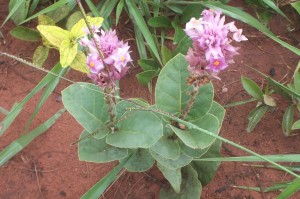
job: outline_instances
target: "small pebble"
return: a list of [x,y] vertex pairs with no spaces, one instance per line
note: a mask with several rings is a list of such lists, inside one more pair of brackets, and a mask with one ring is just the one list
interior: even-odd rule
[[222,93],[224,93],[228,92],[228,88],[226,87],[222,87]]
[[55,98],[56,102],[61,102],[62,100],[62,96],[61,95],[57,95]]

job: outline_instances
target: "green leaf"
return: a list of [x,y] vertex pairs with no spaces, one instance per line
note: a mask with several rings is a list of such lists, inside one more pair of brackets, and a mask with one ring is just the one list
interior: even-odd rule
[[119,19],[124,7],[124,0],[120,0],[117,6],[116,11],[116,25],[118,25]]
[[82,13],[79,11],[74,12],[72,15],[69,16],[67,20],[66,25],[67,30],[71,30],[71,29],[78,21],[82,19]]
[[284,135],[289,136],[291,132],[292,128],[291,130],[294,120],[294,106],[293,104],[289,106],[286,110],[283,116],[282,123],[282,128]]
[[[192,87],[187,85],[186,82],[189,73],[187,69],[188,64],[183,55],[179,54],[169,61],[163,68],[160,73],[157,81],[155,93],[156,101],[158,109],[175,114],[179,114],[184,110],[187,103],[190,97],[187,93],[191,91]],[[208,112],[210,108],[212,103],[213,93],[212,84],[208,84],[199,88],[199,94],[196,98],[196,100],[188,117],[195,119],[199,118],[203,116]]]
[[[214,142],[215,138],[206,134],[193,129],[182,130],[171,125],[168,125],[181,140],[188,146],[195,149],[204,149],[208,147]],[[201,128],[211,132],[214,134],[218,134],[219,130],[219,124],[218,120],[215,116],[208,114],[205,115],[205,116],[197,120],[192,122],[194,124]]]
[[155,56],[159,63],[162,63],[160,58],[158,49],[156,44],[149,29],[140,12],[133,0],[125,0],[128,10],[132,16],[132,20],[134,21],[143,35],[149,47]]
[[71,39],[71,35],[69,31],[64,30],[61,28],[56,26],[44,25],[38,25],[37,28],[42,35],[43,36],[55,47],[58,48],[60,48],[61,44],[64,40],[68,40]]
[[161,156],[167,159],[172,159],[174,160],[179,158],[180,154],[180,149],[178,143],[174,141],[174,139],[164,136],[150,148],[151,150],[157,153]]
[[209,114],[213,115],[214,116],[218,119],[219,123],[219,130],[221,129],[222,125],[225,115],[225,109],[218,103],[214,101],[210,110],[209,109]]
[[299,15],[300,13],[300,2],[299,1],[297,2],[290,3],[290,4],[298,13]]
[[78,43],[72,44],[72,40],[71,42],[70,39],[67,39],[62,41],[59,49],[60,55],[60,62],[62,67],[64,68],[70,66],[73,61],[75,58],[77,54]]
[[187,155],[182,152],[180,152],[180,154],[178,158],[174,160],[172,159],[168,159],[162,156],[154,151],[150,149],[151,154],[156,161],[165,167],[172,170],[178,169],[187,165],[192,161],[192,157],[187,156]]
[[194,158],[198,158],[205,154],[208,151],[209,147],[202,149],[195,149],[190,147],[186,145],[181,141],[179,141],[180,150],[187,155]]
[[145,71],[152,70],[156,70],[160,68],[160,66],[158,62],[152,59],[142,59],[138,60],[138,65]]
[[262,1],[275,11],[285,18],[287,20],[290,22],[291,22],[289,19],[278,7],[272,0],[262,0]]
[[181,23],[184,24],[191,20],[190,19],[194,17],[194,18],[199,19],[200,17],[200,13],[202,13],[202,11],[206,8],[203,5],[199,4],[197,5],[189,5],[185,6],[185,9],[184,7],[181,19]]
[[156,76],[157,72],[156,70],[147,70],[149,71],[145,71],[137,74],[136,77],[138,79],[139,83],[145,85],[147,84]]
[[260,105],[262,106],[259,106],[252,110],[248,116],[248,125],[246,129],[246,130],[248,133],[253,131],[256,126],[260,121],[266,112],[268,111],[269,107],[265,105]]
[[41,37],[38,31],[25,27],[21,26],[16,26],[18,27],[13,28],[10,32],[11,35],[16,38],[21,40],[33,42],[38,41],[42,38]]
[[25,135],[24,135],[11,143],[11,144],[6,147],[1,151],[0,152],[0,167],[22,150],[28,145],[37,137],[47,131],[64,112],[66,110],[62,109],[55,114],[49,119],[41,125],[32,131]]
[[145,111],[135,111],[133,112],[128,112],[124,114],[125,119],[118,122],[117,127],[117,131],[108,135],[107,138],[107,143],[114,146],[122,148],[149,148],[159,140],[163,135],[163,127],[161,121],[153,113]]
[[291,129],[293,130],[300,129],[300,120],[298,120],[296,121],[295,122],[292,126]]
[[[91,136],[90,137],[88,132],[84,130],[81,135],[80,138],[81,141],[78,144],[78,152],[79,160],[83,161],[100,163],[109,162],[122,159],[126,157],[128,155],[128,151],[127,149],[123,149],[108,145],[106,142],[105,138],[100,139],[96,139]],[[107,133],[108,130],[102,129]]]
[[294,83],[295,89],[298,94],[300,94],[300,73],[297,71],[295,71],[294,76]]
[[24,20],[17,25],[20,25],[35,18],[39,16],[50,12],[56,10],[62,6],[70,1],[71,0],[60,0],[56,2],[42,10],[26,19],[27,20]]
[[49,48],[45,46],[40,45],[40,46],[37,47],[34,53],[32,61],[33,61],[33,63],[39,67],[42,67],[44,63],[48,57],[49,52]]
[[199,199],[201,195],[202,188],[201,184],[197,178],[197,172],[189,165],[183,168],[182,169],[182,178],[181,191],[177,194],[174,190],[170,189],[161,188],[160,194],[160,198],[163,199]]
[[3,23],[1,27],[6,23],[8,19],[12,19],[15,24],[17,24],[19,23],[26,18],[27,14],[28,14],[29,4],[30,1],[28,0],[10,0],[9,3],[9,14]]
[[[84,32],[84,28],[87,27],[86,23],[84,19],[80,19],[71,29],[71,35],[75,38],[77,39],[82,37],[87,34]],[[104,19],[101,17],[93,17],[87,16],[87,21],[88,21],[90,25],[95,25],[93,26],[100,27],[102,24]]]
[[81,199],[98,199],[111,184],[117,179],[119,174],[130,157],[129,155],[128,157],[123,160],[122,159],[118,165],[114,167],[114,169],[110,171],[107,175],[98,182],[81,197]]
[[180,191],[180,187],[182,182],[181,169],[181,168],[173,170],[169,169],[158,163],[157,162],[157,166],[158,168],[171,185],[176,193],[179,193]]
[[47,13],[47,17],[48,16],[53,19],[55,23],[59,22],[60,21],[69,15],[70,11],[71,11],[69,6],[67,4],[56,8],[56,9],[52,11]]
[[172,53],[173,52],[164,45],[161,46],[162,61],[164,65],[173,57]]
[[156,28],[170,28],[172,27],[171,22],[171,20],[166,16],[156,16],[158,17],[153,17],[149,19],[148,24],[150,26]]
[[175,22],[173,20],[172,25],[174,27],[175,31],[173,42],[173,44],[177,44],[186,36],[187,36],[183,29],[182,29],[180,25],[179,25]]
[[91,72],[90,71],[86,64],[86,60],[87,58],[85,54],[81,51],[78,51],[76,56],[73,61],[70,65],[71,68],[73,69],[87,74]]
[[36,8],[40,0],[32,0],[28,13],[29,16],[31,16]]
[[263,93],[260,88],[255,82],[250,79],[246,77],[242,76],[241,78],[241,82],[243,86],[244,89],[253,97],[261,101],[263,101]]
[[89,133],[93,133],[101,129],[102,125],[104,125],[108,120],[108,106],[105,102],[104,98],[104,94],[100,91],[99,87],[93,84],[85,83],[75,83],[62,91],[62,100],[65,107],[68,111]]
[[285,199],[297,192],[299,189],[300,191],[300,178],[296,178],[286,189],[282,192],[281,193],[276,199]]
[[142,172],[146,171],[152,167],[155,161],[152,157],[148,149],[135,149],[132,151],[134,151],[132,155],[128,161],[124,166],[127,171],[134,172]]
[[[218,168],[221,163],[220,161],[216,162],[203,162],[193,161],[191,164],[198,174],[198,178],[203,186],[206,186],[214,177]],[[221,157],[220,152],[220,150],[222,143],[220,140],[216,140],[211,146],[209,149],[201,158]]]
[[192,41],[189,37],[189,36],[186,35],[182,38],[184,39],[181,39],[176,48],[173,52],[173,56],[175,56],[180,53],[182,54],[186,54],[188,50],[191,46],[192,45]]
[[198,94],[190,111],[188,115],[188,119],[192,120],[196,120],[203,117],[211,108],[213,102],[214,92],[213,85],[212,83],[208,83],[204,85],[199,87]]
[[48,25],[55,26],[55,22],[50,17],[46,15],[41,15],[39,16],[38,17],[38,24],[41,25]]

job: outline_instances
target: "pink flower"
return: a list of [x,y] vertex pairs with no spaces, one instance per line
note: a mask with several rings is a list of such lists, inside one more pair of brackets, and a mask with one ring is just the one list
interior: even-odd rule
[[122,68],[126,67],[127,63],[131,61],[132,61],[132,60],[129,54],[129,46],[127,44],[122,47],[123,48],[118,48],[117,50],[111,57],[114,61],[114,65],[118,71],[119,72],[121,72]]
[[194,71],[201,70],[206,70],[211,73],[217,73],[226,68],[227,68],[229,63],[234,63],[233,58],[234,55],[238,54],[237,51],[239,49],[231,45],[231,42],[234,41],[238,42],[248,40],[242,33],[242,29],[237,29],[233,22],[225,24],[225,16],[221,16],[221,12],[212,10],[204,10],[202,13],[202,18],[197,19],[193,18],[186,24],[185,33],[192,39],[193,43],[192,49],[189,49],[186,58],[190,65],[191,70],[194,67]]
[[[82,46],[86,47],[88,51],[87,61],[87,65],[89,68],[91,73],[88,75],[99,87],[104,88],[110,84],[114,84],[116,80],[120,80],[127,72],[129,67],[127,66],[128,62],[132,61],[129,52],[129,48],[128,44],[118,39],[116,32],[117,31],[111,30],[107,32],[101,30],[100,35],[94,34],[94,40],[86,36],[82,38],[79,42]],[[99,52],[98,47],[99,47],[101,54]],[[96,46],[95,41],[97,44]]]
[[206,69],[210,70],[215,73],[217,73],[221,71],[222,70],[223,70],[228,67],[228,64],[226,62],[224,57],[219,57],[221,58],[212,58],[211,57],[210,62],[208,66],[206,66]]
[[101,70],[104,69],[104,65],[99,55],[94,53],[93,54],[89,54],[87,58],[87,65],[89,68],[91,73],[97,73]]

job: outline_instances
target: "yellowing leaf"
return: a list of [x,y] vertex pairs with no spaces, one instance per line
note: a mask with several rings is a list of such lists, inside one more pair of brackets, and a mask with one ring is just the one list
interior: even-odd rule
[[39,15],[38,18],[38,24],[41,25],[55,25],[55,23],[53,19],[48,16],[44,15]]
[[[84,19],[80,19],[71,29],[71,33],[73,37],[74,36],[77,39],[85,35],[84,28],[86,27],[86,23],[85,23]],[[103,18],[101,17],[91,17],[87,16],[87,19],[90,25],[93,26],[100,27],[103,22]]]
[[64,68],[69,66],[73,61],[77,54],[77,51],[78,43],[72,44],[73,43],[69,40],[71,39],[67,39],[63,41],[62,40],[59,51],[60,53],[60,62],[62,67]]
[[71,38],[71,36],[70,32],[62,29],[56,26],[44,25],[38,25],[37,28],[44,38],[45,37],[49,42],[49,43],[55,47],[60,48],[61,42],[63,41]]
[[71,65],[69,66],[73,69],[84,73],[89,73],[89,70],[86,64],[86,59],[87,59],[85,54],[81,51],[79,51],[76,56]]

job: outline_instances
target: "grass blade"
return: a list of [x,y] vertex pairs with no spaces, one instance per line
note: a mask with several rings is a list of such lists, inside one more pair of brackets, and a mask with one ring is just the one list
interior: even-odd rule
[[60,80],[60,78],[58,77],[64,76],[68,70],[68,68],[62,68],[57,75],[59,76],[53,76],[53,79],[48,83],[46,88],[43,93],[40,100],[31,116],[25,128],[26,130],[31,124],[31,123],[40,109],[43,105],[50,95],[54,90],[58,84]]
[[19,2],[15,4],[9,13],[9,14],[6,18],[2,24],[0,28],[2,28],[5,24],[15,13],[18,9],[24,2],[24,0],[19,0],[21,1],[17,1]]
[[300,189],[300,178],[296,178],[281,194],[276,198],[279,199],[285,199],[287,198],[296,192]]
[[[50,82],[51,82],[54,77],[53,75],[49,74],[47,74],[32,91],[19,103],[11,109],[10,113],[7,115],[1,123],[2,124],[2,128],[0,130],[0,136],[2,135],[11,124],[21,111],[26,103],[38,92],[42,89]],[[61,64],[56,64],[51,71],[51,72],[55,74],[59,73],[62,69],[60,65]]]
[[236,106],[242,105],[252,102],[257,101],[257,99],[253,98],[249,98],[251,99],[235,102],[222,106],[225,108]]
[[20,25],[43,14],[46,14],[47,13],[55,10],[69,2],[69,0],[61,0],[59,1],[58,1],[55,3],[42,10],[37,13],[26,19],[19,24],[17,25]]
[[105,21],[104,22],[102,26],[103,26],[104,30],[106,30],[106,32],[109,28],[109,24],[107,23],[107,19],[111,14],[114,8],[118,2],[118,0],[113,0],[105,1],[101,7],[100,11],[99,12],[96,6],[95,6],[91,0],[86,0],[86,2],[88,6],[92,12],[94,16],[103,17]]
[[31,5],[29,9],[28,15],[30,15],[28,16],[32,15],[38,4],[40,0],[32,0]]
[[125,165],[131,156],[131,155],[126,158],[120,161],[120,163],[115,167],[103,178],[90,189],[80,198],[83,199],[98,199],[109,186],[117,179],[118,175],[121,171],[122,170],[124,165]]
[[263,2],[269,6],[271,8],[278,13],[287,20],[291,23],[290,19],[284,14],[272,0],[263,0]]
[[0,107],[0,113],[5,114],[3,115],[8,115],[9,113],[9,111],[2,107]]
[[62,109],[55,114],[49,119],[41,125],[32,131],[25,135],[14,141],[0,152],[0,166],[1,166],[7,162],[10,159],[26,147],[31,142],[37,137],[48,130],[62,114],[63,113],[65,112],[65,109]]
[[[207,158],[193,159],[196,161],[216,161],[231,162],[229,161],[236,162],[265,162],[265,161],[258,157],[254,156],[243,156],[239,157],[231,157],[213,158]],[[276,162],[300,162],[300,154],[286,154],[282,155],[263,155],[262,157],[266,158],[271,161]]]
[[269,192],[276,191],[287,187],[290,183],[291,182],[288,182],[284,183],[280,183],[264,188],[262,188],[262,191],[260,187],[256,187],[240,186],[233,186],[233,187],[242,189],[255,191],[260,192],[265,192],[263,193]]
[[132,20],[135,21],[136,24],[139,28],[149,46],[149,47],[153,53],[160,64],[162,65],[162,63],[161,59],[159,55],[159,51],[155,41],[154,40],[150,31],[139,10],[135,4],[132,0],[126,0],[126,4],[129,12],[132,16]]

